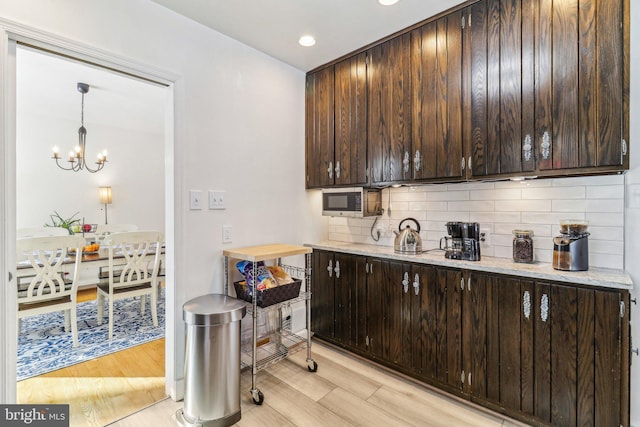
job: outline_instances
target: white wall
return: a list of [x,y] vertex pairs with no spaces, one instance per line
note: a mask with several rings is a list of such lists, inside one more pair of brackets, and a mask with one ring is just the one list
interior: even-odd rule
[[[221,255],[223,248],[274,242],[297,243],[320,240],[325,226],[316,227],[312,213],[317,206],[317,199],[304,191],[304,73],[227,37],[190,21],[146,0],[117,0],[108,2],[95,0],[68,0],[64,2],[33,0],[20,1],[0,0],[0,18],[70,39],[175,74],[174,132],[175,146],[165,160],[175,171],[175,205],[167,213],[168,233],[175,228],[174,247],[168,249],[169,255],[175,257],[175,272],[167,280],[175,289],[174,305],[169,304],[169,336],[175,335],[175,345],[167,354],[169,387],[179,388],[182,375],[184,326],[182,320],[182,305],[189,299],[203,294],[222,291],[223,268]],[[226,190],[226,211],[190,211],[188,205],[189,189]],[[233,244],[221,244],[221,228],[224,223],[233,226]]]
[[[17,114],[17,198],[16,215],[18,228],[39,227],[51,222],[50,216],[54,210],[66,218],[78,212],[77,219],[85,218],[85,223],[98,224],[98,233],[105,222],[104,205],[99,203],[98,186],[112,186],[112,204],[107,206],[108,222],[112,224],[124,223],[137,225],[141,229],[164,231],[164,138],[161,127],[156,134],[144,133],[129,129],[119,129],[87,124],[88,133],[87,146],[92,160],[93,154],[104,148],[109,149],[109,160],[104,169],[95,175],[85,171],[75,173],[59,169],[51,157],[51,147],[57,143],[64,148],[63,155],[76,144],[78,123],[29,113],[23,110]],[[67,167],[66,156],[62,162]]]

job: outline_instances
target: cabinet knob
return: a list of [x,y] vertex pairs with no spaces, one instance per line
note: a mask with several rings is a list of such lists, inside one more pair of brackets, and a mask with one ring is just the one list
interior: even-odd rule
[[404,158],[402,162],[403,164],[403,169],[405,173],[409,173],[410,155],[408,151],[406,151],[404,155]]
[[339,278],[340,276],[340,266],[339,261],[336,261],[334,271],[336,275],[336,278]]
[[329,276],[330,277],[332,277],[333,273],[333,265],[332,260],[329,260],[328,266],[327,268]]
[[524,142],[522,147],[523,151],[524,160],[528,162],[529,161],[531,160],[532,150],[532,142],[531,135],[527,134],[524,139]]
[[419,275],[417,274],[416,273],[413,284],[414,290],[416,296],[419,295],[420,286],[419,279]]
[[541,154],[543,159],[546,160],[549,158],[550,152],[550,136],[548,131],[544,131],[542,138],[541,149]]
[[339,179],[340,177],[340,170],[341,172],[340,166],[340,162],[338,161],[336,162],[335,173],[336,179]]
[[421,165],[421,155],[419,150],[416,150],[416,153],[414,159],[414,164],[415,170],[416,172],[420,171]]
[[329,179],[332,179],[333,177],[333,162],[330,161],[329,164],[327,171],[328,173]]
[[541,312],[540,311],[541,319],[544,323],[545,322],[547,321],[549,312],[549,301],[548,296],[547,294],[543,294],[541,298],[540,308]]
[[402,281],[403,289],[404,293],[406,293],[408,292],[409,278],[409,274],[410,273],[406,272],[404,273],[404,277]]
[[531,305],[530,295],[529,291],[525,291],[523,295],[523,312],[526,319],[530,319]]

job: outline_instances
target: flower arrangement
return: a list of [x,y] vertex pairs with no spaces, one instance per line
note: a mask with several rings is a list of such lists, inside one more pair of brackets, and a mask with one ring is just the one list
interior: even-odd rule
[[74,218],[80,213],[78,212],[74,213],[73,215],[67,218],[62,217],[57,211],[53,211],[55,213],[50,215],[51,220],[51,224],[45,224],[46,227],[58,227],[63,228],[68,230],[69,234],[74,234],[73,229],[74,225],[79,225],[81,220],[78,218]]

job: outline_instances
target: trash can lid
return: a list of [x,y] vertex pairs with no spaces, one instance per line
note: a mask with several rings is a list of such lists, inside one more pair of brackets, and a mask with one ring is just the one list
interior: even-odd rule
[[221,294],[207,294],[187,301],[183,306],[183,318],[186,323],[190,325],[197,325],[208,326],[219,325],[241,320],[246,313],[246,305],[241,301],[235,298]]

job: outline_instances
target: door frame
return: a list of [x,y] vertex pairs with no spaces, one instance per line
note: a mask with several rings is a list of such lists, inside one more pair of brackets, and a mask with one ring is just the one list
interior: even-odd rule
[[[0,403],[16,403],[17,321],[17,296],[12,290],[15,286],[16,252],[16,113],[16,45],[20,42],[81,61],[106,68],[167,87],[164,127],[165,179],[165,235],[167,248],[165,253],[166,275],[165,280],[167,301],[176,302],[175,280],[176,236],[183,221],[178,221],[181,212],[176,207],[175,200],[180,200],[183,191],[175,185],[176,166],[180,159],[180,152],[175,149],[176,129],[176,97],[183,99],[184,86],[182,76],[87,45],[0,18],[0,102],[0,157],[0,242],[0,276],[5,278],[4,292],[0,292],[0,348],[0,381],[4,386],[0,387]],[[182,394],[182,377],[176,368],[175,340],[176,336],[176,309],[174,304],[166,304],[165,343],[165,390],[176,401]]]

